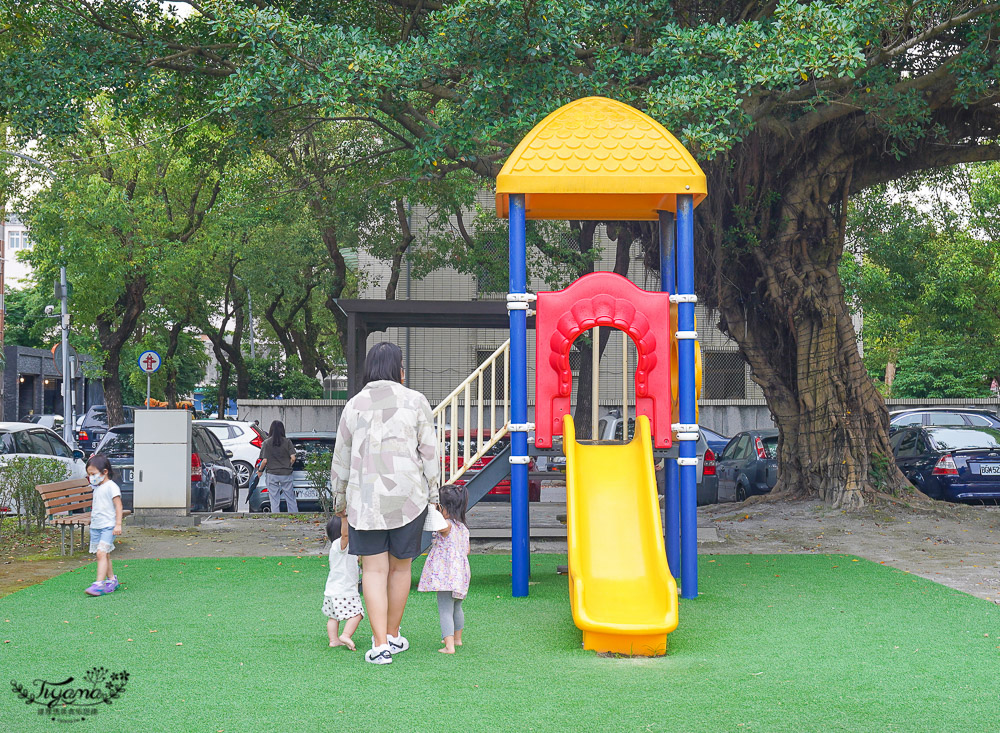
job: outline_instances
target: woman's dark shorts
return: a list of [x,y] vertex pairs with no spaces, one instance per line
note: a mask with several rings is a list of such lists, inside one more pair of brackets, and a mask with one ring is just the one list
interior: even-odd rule
[[381,554],[386,552],[398,559],[411,559],[420,555],[423,527],[427,512],[426,508],[419,516],[407,524],[397,528],[382,530],[359,530],[349,527],[349,553],[358,556],[368,556]]

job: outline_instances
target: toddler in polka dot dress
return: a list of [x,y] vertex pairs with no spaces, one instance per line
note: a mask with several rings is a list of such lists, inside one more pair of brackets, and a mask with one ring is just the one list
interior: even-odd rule
[[[327,626],[330,647],[344,646],[353,651],[356,647],[351,637],[364,617],[362,602],[358,590],[359,572],[357,556],[348,553],[348,525],[346,517],[333,516],[327,525],[327,535],[331,542],[329,554],[329,571],[322,611],[328,618]],[[345,622],[343,632],[339,629],[341,620]]]

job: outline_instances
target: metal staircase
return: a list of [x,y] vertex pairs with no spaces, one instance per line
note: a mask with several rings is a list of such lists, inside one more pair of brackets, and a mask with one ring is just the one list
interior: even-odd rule
[[[509,339],[497,349],[442,401],[432,412],[440,448],[440,466],[441,484],[449,484],[461,479],[468,492],[470,508],[479,502],[502,481],[510,475],[510,441],[497,453],[492,450],[509,433],[510,415]],[[423,550],[429,546],[432,533],[423,532]]]
[[[432,412],[440,448],[440,472],[442,484],[452,483],[475,466],[509,432],[510,418],[509,339],[498,348],[441,402]],[[473,424],[473,413],[477,417]]]

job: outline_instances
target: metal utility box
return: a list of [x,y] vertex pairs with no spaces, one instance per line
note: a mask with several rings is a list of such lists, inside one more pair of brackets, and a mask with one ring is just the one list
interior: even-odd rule
[[147,509],[170,510],[171,514],[187,515],[190,511],[191,493],[192,417],[188,410],[135,410],[134,497],[134,508],[138,510]]

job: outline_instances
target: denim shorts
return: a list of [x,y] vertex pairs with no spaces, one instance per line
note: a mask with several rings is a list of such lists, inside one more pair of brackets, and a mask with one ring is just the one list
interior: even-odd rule
[[98,529],[90,528],[90,553],[95,553],[99,551],[111,553],[114,549],[114,531],[113,527]]

